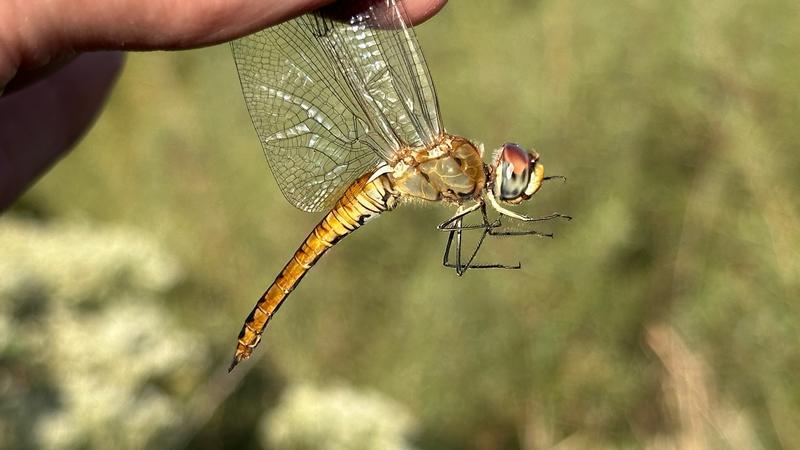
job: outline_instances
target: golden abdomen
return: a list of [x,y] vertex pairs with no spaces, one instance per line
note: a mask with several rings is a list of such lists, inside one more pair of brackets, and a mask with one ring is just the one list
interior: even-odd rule
[[456,136],[444,135],[438,145],[430,149],[411,149],[398,152],[400,156],[393,173],[394,188],[403,196],[432,201],[444,200],[459,203],[465,200],[479,196],[485,184],[484,164],[479,150],[466,139]]
[[312,231],[257,303],[246,320],[239,335],[237,346],[229,371],[241,361],[248,358],[261,339],[261,335],[271,318],[292,291],[323,254],[340,240],[357,229],[368,220],[396,206],[396,194],[391,187],[391,181],[386,174],[371,180],[371,174],[366,174],[354,182],[345,192],[332,209]]

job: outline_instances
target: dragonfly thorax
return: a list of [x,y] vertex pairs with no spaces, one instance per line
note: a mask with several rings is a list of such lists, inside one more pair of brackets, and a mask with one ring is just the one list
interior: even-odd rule
[[403,196],[431,201],[445,201],[460,203],[466,200],[479,198],[486,185],[486,172],[481,153],[476,146],[463,137],[447,135],[443,135],[435,146],[429,147],[399,150],[392,165],[392,178],[395,189]]

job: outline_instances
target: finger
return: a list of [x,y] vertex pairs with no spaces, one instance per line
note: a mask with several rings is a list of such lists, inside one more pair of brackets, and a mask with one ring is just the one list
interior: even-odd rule
[[[0,14],[0,41],[3,37],[3,28],[17,30],[4,46],[8,54],[0,54],[0,88],[19,70],[23,72],[47,65],[77,51],[108,49],[130,50],[181,49],[203,46],[234,39],[328,4],[333,0],[123,0],[109,1],[87,0],[54,0],[48,2],[32,0],[20,3],[15,12],[26,19]],[[419,23],[430,17],[443,7],[447,0],[401,0],[412,23]],[[61,8],[55,3],[64,3]],[[13,23],[4,24],[4,19]]]
[[[332,0],[199,0],[187,1],[165,0],[123,0],[102,2],[91,0],[59,0],[66,3],[64,8],[51,7],[52,2],[31,2],[46,4],[47,10],[38,14],[40,18],[37,32],[45,36],[43,44],[55,46],[68,41],[71,48],[78,50],[105,49],[178,49],[196,47],[231,40],[328,4]],[[428,18],[441,8],[447,0],[402,0],[412,22],[418,23]]]
[[18,195],[78,140],[91,123],[104,102],[122,65],[122,54],[114,52],[100,52],[82,55],[50,76],[16,93],[3,97],[0,102],[0,211],[9,206]]
[[[44,38],[28,40],[16,57],[24,62],[26,53],[37,55],[37,59],[28,56],[28,66],[48,60],[65,60],[64,55],[76,50],[96,48],[185,48],[237,37],[324,5],[328,0],[267,0],[257,1],[235,0],[224,1],[198,0],[173,4],[175,13],[168,17],[157,12],[168,0],[140,0],[139,7],[132,7],[128,15],[122,14],[104,22],[103,17],[114,16],[121,6],[133,0],[123,0],[103,4],[109,10],[71,20],[69,14],[87,7],[88,0],[76,0],[71,8],[64,10],[61,18],[70,25],[48,28]],[[80,57],[50,77],[13,95],[7,95],[0,100],[0,210],[6,207],[27,185],[71,147],[96,114],[116,76],[120,59],[105,53]],[[443,7],[447,0],[401,0],[412,23],[418,23],[430,17]],[[53,106],[75,108],[74,111],[52,111]],[[44,104],[52,108],[45,117],[40,114]],[[0,87],[3,81],[3,72],[0,66]],[[76,34],[70,42],[70,34]]]
[[444,7],[447,1],[448,0],[405,0],[403,3],[407,13],[412,23],[416,25],[429,19]]
[[[388,2],[384,2],[377,0],[352,0],[348,1],[342,1],[332,4],[330,14],[334,19],[341,20],[346,20],[363,11],[370,6],[375,6],[378,11],[378,16],[375,21],[370,21],[371,24],[382,27],[393,27],[397,25],[395,19],[390,12],[389,16],[381,17],[389,5]],[[409,22],[407,25],[415,25],[425,21],[432,16],[442,8],[447,0],[397,0],[405,15],[405,19]]]

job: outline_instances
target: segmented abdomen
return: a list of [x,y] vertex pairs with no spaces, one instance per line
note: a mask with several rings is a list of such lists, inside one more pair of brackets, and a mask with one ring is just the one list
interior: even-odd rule
[[233,369],[239,362],[249,357],[253,350],[259,343],[263,332],[268,322],[291,292],[324,253],[341,239],[356,230],[368,220],[396,206],[397,197],[387,176],[382,175],[369,182],[370,174],[366,174],[354,182],[345,192],[332,209],[315,227],[257,303],[245,322],[239,336],[236,350],[229,371]]

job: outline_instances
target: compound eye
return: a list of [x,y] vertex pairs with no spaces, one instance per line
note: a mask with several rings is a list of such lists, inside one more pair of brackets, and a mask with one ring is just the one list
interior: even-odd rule
[[512,201],[518,199],[525,191],[530,181],[530,176],[531,158],[527,151],[516,144],[507,143],[503,145],[498,174],[500,178],[500,199],[506,201]]

